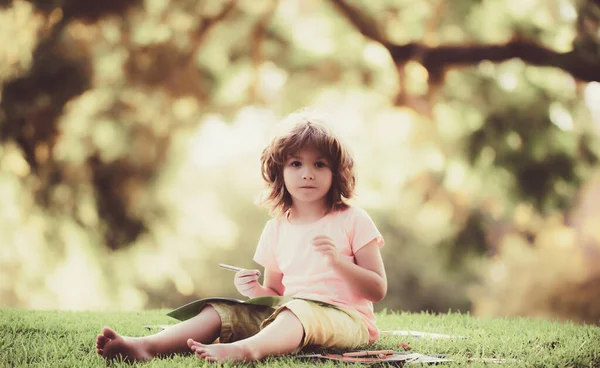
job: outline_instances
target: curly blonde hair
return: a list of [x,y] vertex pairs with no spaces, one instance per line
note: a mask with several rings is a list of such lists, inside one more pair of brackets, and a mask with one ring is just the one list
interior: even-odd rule
[[268,187],[267,195],[261,200],[261,204],[268,208],[271,215],[278,216],[282,215],[291,208],[292,202],[291,196],[284,184],[283,169],[288,158],[300,150],[307,147],[316,149],[328,162],[332,171],[332,184],[327,196],[328,212],[346,209],[348,205],[345,201],[353,197],[356,181],[356,176],[354,168],[354,160],[349,150],[332,131],[320,118],[304,113],[293,113],[279,124],[286,129],[275,137],[263,151],[261,157],[261,174]]

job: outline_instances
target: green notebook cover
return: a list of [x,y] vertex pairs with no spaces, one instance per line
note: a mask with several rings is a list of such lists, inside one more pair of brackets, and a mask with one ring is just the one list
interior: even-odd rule
[[213,302],[224,302],[259,305],[264,306],[275,307],[291,300],[291,297],[275,296],[267,296],[263,297],[252,298],[244,301],[239,299],[222,297],[215,297],[199,299],[191,302],[171,311],[167,315],[180,321],[184,321],[197,315],[206,304]]

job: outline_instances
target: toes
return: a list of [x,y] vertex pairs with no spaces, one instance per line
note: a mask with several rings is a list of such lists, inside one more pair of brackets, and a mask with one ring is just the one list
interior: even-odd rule
[[191,339],[188,339],[187,342],[188,347],[193,351],[195,351],[198,349],[202,349],[206,347],[205,345],[195,341]]
[[114,331],[114,330],[109,327],[104,327],[102,331],[102,335],[110,340],[115,339],[120,336]]
[[108,337],[99,334],[98,336],[97,334],[96,345],[98,347],[102,347],[110,340]]
[[205,345],[190,338],[187,341],[188,346],[191,348],[193,346],[200,346],[204,347]]
[[211,358],[210,354],[206,351],[196,351],[195,354],[198,358],[202,359],[206,359]]

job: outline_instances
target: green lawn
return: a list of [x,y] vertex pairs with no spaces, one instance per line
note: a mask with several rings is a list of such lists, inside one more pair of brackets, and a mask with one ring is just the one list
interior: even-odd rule
[[[456,363],[447,363],[440,366],[465,366],[468,358],[505,358],[509,362],[500,366],[547,367],[600,367],[600,327],[578,325],[521,318],[503,319],[484,319],[454,313],[439,315],[399,313],[379,313],[378,324],[382,330],[411,330],[465,336],[461,339],[432,339],[396,336],[385,336],[377,343],[377,348],[403,350],[397,346],[401,341],[410,345],[412,351],[427,354],[446,354]],[[125,335],[142,335],[150,333],[142,326],[146,325],[172,324],[174,320],[164,315],[167,310],[136,312],[116,312],[110,313],[35,311],[0,309],[0,363],[2,367],[103,367],[105,362],[95,353],[95,337],[104,325],[109,325]],[[154,361],[137,365],[147,367],[194,367],[211,366],[190,355]],[[319,363],[325,366],[337,366],[331,362],[301,361],[288,357],[269,359],[255,366],[296,367],[309,367]],[[498,366],[490,363],[471,362],[468,367],[489,366]],[[131,365],[120,363],[113,366],[125,367]]]

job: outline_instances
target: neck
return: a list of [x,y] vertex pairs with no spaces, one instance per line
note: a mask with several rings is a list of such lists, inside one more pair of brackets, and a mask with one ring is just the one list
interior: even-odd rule
[[290,209],[290,218],[304,222],[307,221],[315,221],[323,217],[327,213],[327,208],[325,203],[319,205],[315,205],[314,203],[309,204],[299,203],[293,203]]

